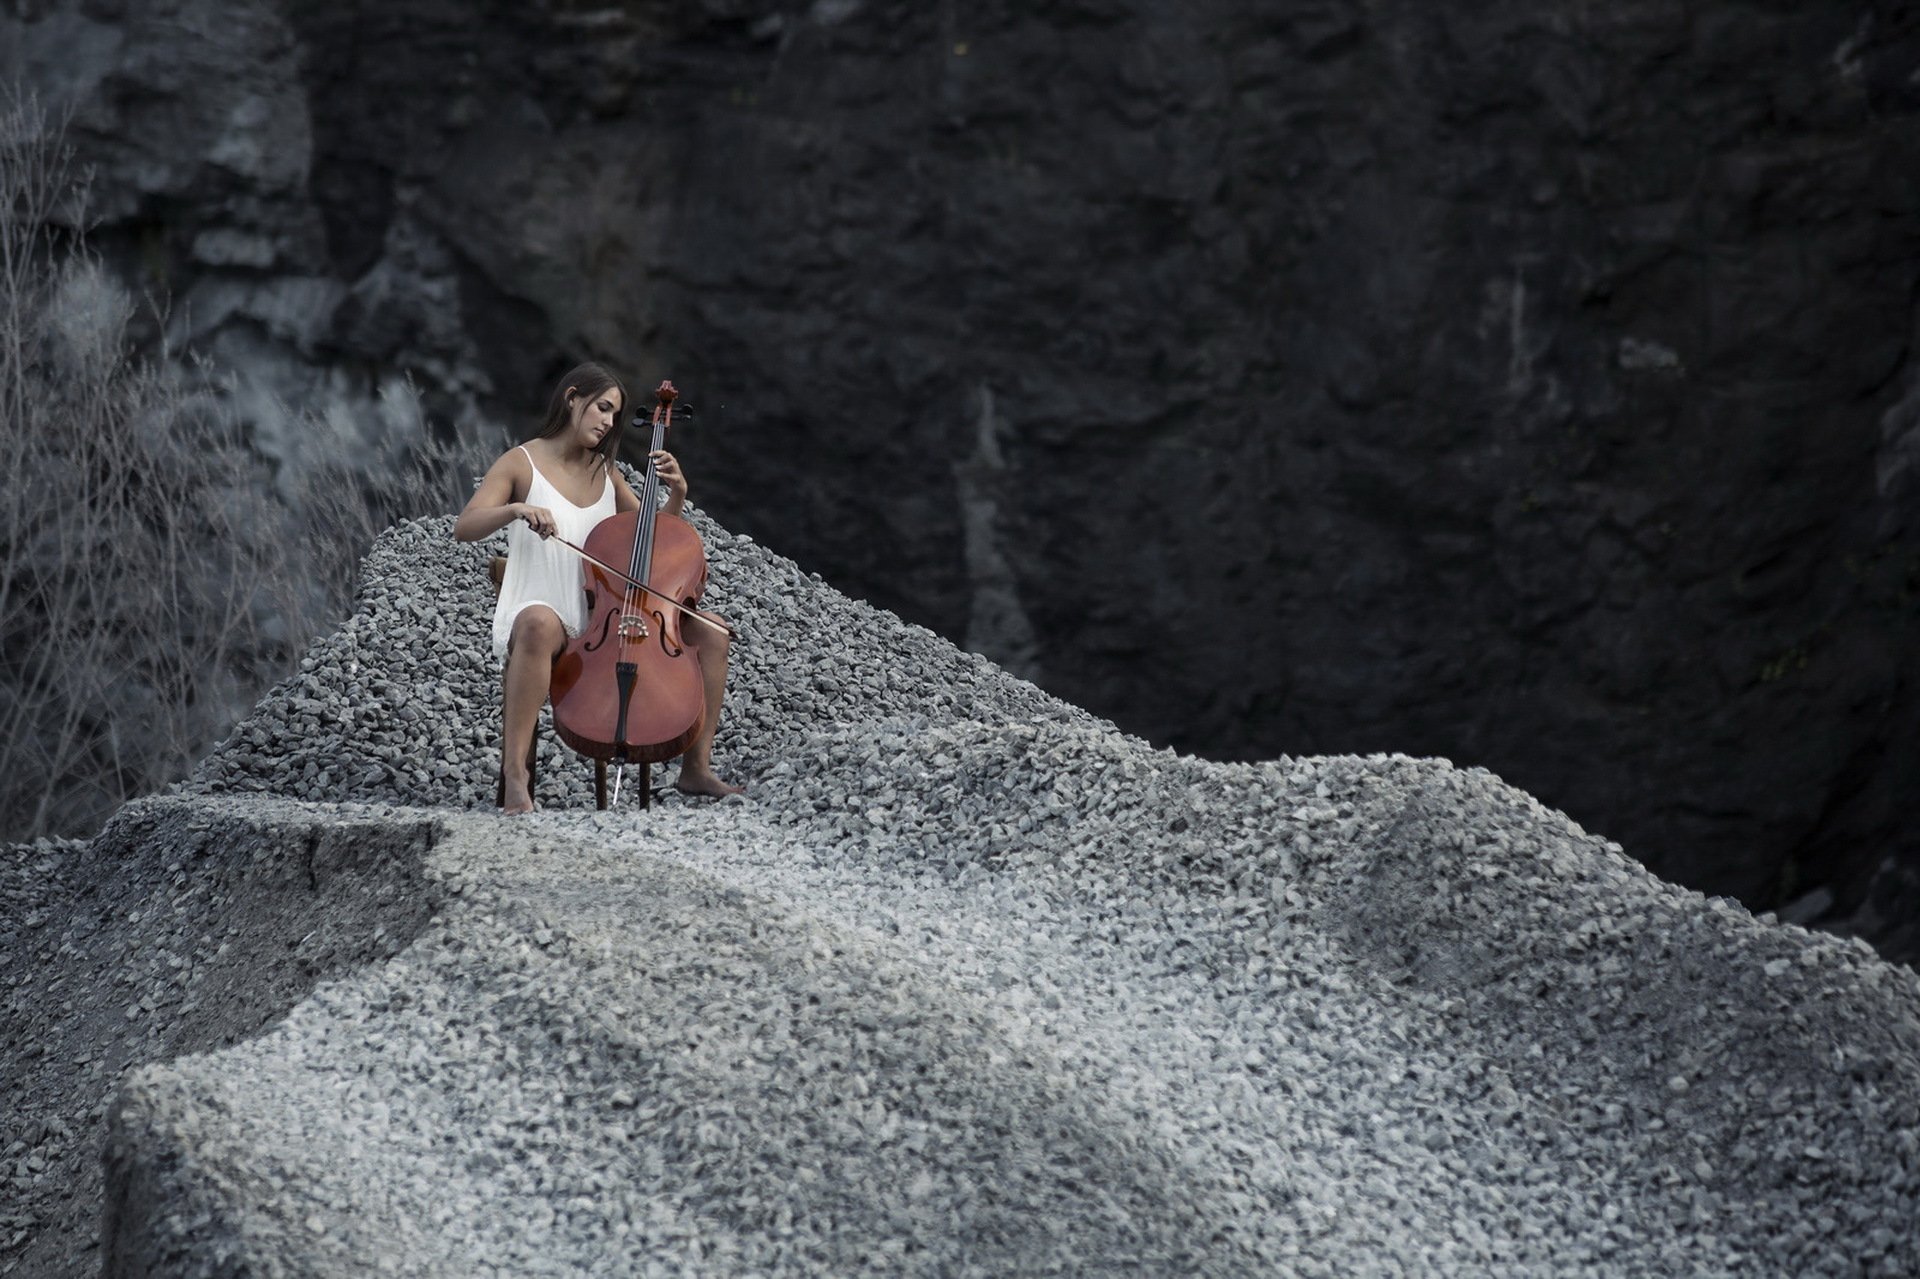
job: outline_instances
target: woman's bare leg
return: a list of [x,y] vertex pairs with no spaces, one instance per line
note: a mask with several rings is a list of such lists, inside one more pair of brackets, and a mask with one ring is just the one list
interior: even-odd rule
[[711,768],[711,750],[724,700],[730,645],[727,633],[692,616],[683,617],[683,639],[697,651],[702,673],[705,697],[705,712],[700,733],[684,754],[676,788],[688,793],[720,797],[741,792],[744,788],[722,780]]
[[533,804],[526,761],[540,711],[549,694],[553,660],[564,648],[567,636],[556,613],[541,604],[522,609],[513,623],[503,681],[502,773],[504,781],[503,813],[532,812]]

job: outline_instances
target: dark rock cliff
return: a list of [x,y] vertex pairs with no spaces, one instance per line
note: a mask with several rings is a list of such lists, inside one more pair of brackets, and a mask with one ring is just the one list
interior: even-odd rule
[[434,417],[476,436],[528,418],[551,375],[579,352],[609,357],[639,386],[671,373],[701,412],[680,443],[703,505],[856,592],[967,642],[1139,733],[1218,758],[1393,749],[1482,764],[1622,843],[1663,875],[1764,908],[1828,887],[1831,913],[1910,958],[1920,815],[1920,304],[1920,15],[1904,4],[1504,5],[1097,0],[1036,4],[781,3],[126,5],[101,1],[7,6],[0,69],[72,104],[106,243],[129,272],[175,299],[174,334],[243,374],[267,453],[299,454],[275,399],[318,412],[352,447],[389,446],[393,381],[411,374]]

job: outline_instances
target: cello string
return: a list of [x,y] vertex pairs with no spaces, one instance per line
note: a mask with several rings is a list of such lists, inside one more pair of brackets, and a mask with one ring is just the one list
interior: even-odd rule
[[659,500],[657,473],[652,454],[663,446],[664,432],[660,409],[656,408],[645,476],[646,492],[642,503],[643,517],[639,522],[639,536],[636,540],[634,577],[643,582],[650,582]]
[[[636,535],[630,558],[629,577],[645,584],[650,576],[654,527],[658,506],[656,475],[652,454],[660,445],[659,409],[655,409],[652,439],[643,480],[644,489],[636,527]],[[626,593],[626,603],[629,609],[638,605],[630,589]]]

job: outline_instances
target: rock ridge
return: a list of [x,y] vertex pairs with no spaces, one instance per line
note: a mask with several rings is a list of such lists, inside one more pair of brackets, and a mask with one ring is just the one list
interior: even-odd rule
[[714,563],[715,601],[741,633],[718,765],[750,782],[749,798],[594,814],[579,765],[543,760],[539,814],[513,821],[490,814],[493,693],[480,548],[452,544],[443,518],[396,527],[370,555],[358,610],[165,804],[170,814],[267,812],[269,833],[338,821],[434,832],[403,859],[432,913],[400,943],[336,972],[258,1036],[133,1070],[109,1112],[109,1274],[1026,1273],[1067,1269],[1153,1273],[1903,1273],[1920,1239],[1920,979],[1865,947],[1774,922],[1660,881],[1610,843],[1481,770],[1387,754],[1216,764],[1156,749],[822,582],[695,512]]

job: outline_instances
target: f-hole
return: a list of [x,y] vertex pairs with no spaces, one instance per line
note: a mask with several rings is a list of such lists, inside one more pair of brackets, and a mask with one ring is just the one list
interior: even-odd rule
[[652,610],[651,615],[655,621],[663,651],[670,657],[678,657],[683,653],[684,648],[670,645],[665,617],[660,610]]
[[600,632],[592,641],[584,645],[582,651],[591,653],[596,651],[605,644],[614,619],[614,611],[610,610],[604,617]]

